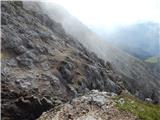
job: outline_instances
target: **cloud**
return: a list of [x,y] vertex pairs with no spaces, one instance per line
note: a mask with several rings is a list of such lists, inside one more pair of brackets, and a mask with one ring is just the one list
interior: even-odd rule
[[87,25],[102,25],[108,27],[112,27],[117,25],[121,25],[130,24],[134,23],[138,21],[142,22],[143,21],[149,21],[160,22],[160,17],[159,19],[158,11],[160,11],[158,0],[66,0],[51,0],[53,1],[47,0],[54,3],[57,3],[61,5],[69,11],[72,15],[76,17],[82,22]]

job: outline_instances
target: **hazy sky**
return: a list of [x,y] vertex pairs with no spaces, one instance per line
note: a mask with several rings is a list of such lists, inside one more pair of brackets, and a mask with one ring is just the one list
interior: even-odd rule
[[160,0],[52,0],[50,1],[55,2],[65,7],[72,15],[77,17],[79,20],[88,25],[101,26],[113,27],[113,26],[130,24],[134,23],[138,21],[142,22],[145,21],[152,21],[159,22],[160,24]]

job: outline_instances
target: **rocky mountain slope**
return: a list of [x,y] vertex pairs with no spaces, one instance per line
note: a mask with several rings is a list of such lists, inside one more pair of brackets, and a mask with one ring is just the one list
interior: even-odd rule
[[[126,54],[122,56],[120,51],[109,46],[106,43],[100,42],[102,46],[99,46],[99,37],[92,32],[80,23],[79,29],[81,24],[85,30],[80,32],[80,38],[76,38],[76,32],[78,36],[78,30],[73,34],[65,29],[64,25],[61,21],[57,21],[57,17],[52,17],[36,2],[29,2],[29,8],[28,3],[19,1],[1,1],[1,37],[2,41],[1,56],[1,84],[2,88],[1,92],[2,100],[2,120],[32,120],[36,119],[44,112],[54,108],[59,105],[67,102],[80,95],[82,95],[93,89],[97,89],[101,91],[113,92],[114,93],[119,94],[126,88],[133,93],[138,92],[138,96],[142,99],[151,98],[151,101],[156,103],[160,102],[159,83],[156,78],[150,71],[138,62],[132,57]],[[97,43],[91,44],[98,47],[96,49],[88,44],[93,38]],[[119,63],[112,62],[114,66],[106,60],[111,60],[112,57]],[[128,59],[134,61],[133,64],[129,64],[124,57],[130,58]],[[117,73],[117,69],[122,69],[121,74]],[[55,10],[54,14],[60,15],[62,14]],[[124,67],[125,63],[129,68]],[[126,119],[125,114],[122,118]],[[120,115],[119,111],[115,112]],[[106,53],[100,51],[104,50]],[[131,118],[135,116],[130,115]],[[107,47],[107,50],[103,49]],[[110,53],[110,57],[107,53]]]
[[[115,101],[111,99],[112,97],[116,96],[116,94],[112,94],[105,92],[101,92],[94,90],[92,90],[92,91],[83,96],[74,99],[69,103],[67,103],[62,106],[59,107],[58,110],[51,110],[47,112],[42,114],[42,116],[37,120],[52,120],[50,119],[57,120],[134,120],[138,119],[137,117],[132,114],[128,112],[119,111],[115,106]],[[122,105],[124,101],[122,98],[120,102]]]
[[[116,71],[122,75],[122,79],[125,86],[128,90],[143,100],[148,97],[153,99],[157,103],[160,99],[160,77],[158,72],[151,69],[150,66],[137,58],[130,55],[117,48],[114,47],[108,43],[99,36],[97,35],[79,21],[74,17],[69,14],[64,8],[55,4],[55,5],[51,7],[47,7],[48,5],[47,3],[45,8],[44,6],[43,8],[45,12],[53,19],[58,22],[62,24],[63,28],[65,29],[67,33],[72,35],[75,38],[82,44],[90,51],[95,53],[97,56],[106,61],[112,62],[111,63]],[[45,6],[45,4],[42,5]]]
[[90,52],[81,44],[70,35],[66,34],[61,24],[58,23],[53,20],[46,14],[36,11],[29,10],[24,7],[25,3],[17,1],[1,1],[1,34],[2,44],[1,55],[2,69],[1,73],[2,79],[1,81],[2,85],[2,89],[1,93],[2,97],[2,120],[33,120],[39,117],[43,112],[48,110],[52,108],[57,105],[70,100],[78,95],[90,90],[95,89],[113,92],[119,94],[123,88],[123,85],[118,83],[120,82],[119,75],[115,73],[110,63],[103,60],[97,57],[94,53]]

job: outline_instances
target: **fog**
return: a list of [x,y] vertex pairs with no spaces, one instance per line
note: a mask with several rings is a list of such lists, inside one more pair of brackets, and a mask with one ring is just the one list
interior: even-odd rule
[[[90,30],[86,29],[86,26],[97,34],[106,41],[113,45],[113,46],[121,49],[122,50],[128,51],[137,57],[142,58],[153,56],[158,54],[159,40],[158,26],[159,26],[158,12],[158,0],[136,0],[132,1],[126,0],[122,0],[121,2],[105,0],[96,1],[98,0],[92,1],[88,0],[74,1],[70,0],[66,2],[62,0],[58,1],[55,0],[51,2],[45,2],[41,5],[44,9],[46,13],[58,22],[62,23],[63,26],[66,31],[71,34],[79,40],[88,47],[91,46],[89,45],[97,42],[86,44],[85,43],[90,41],[92,39],[88,39],[88,35],[93,38],[92,32],[88,33]],[[99,46],[92,45],[98,52]],[[97,41],[99,45],[99,41]],[[102,43],[102,45],[104,44],[106,43]],[[98,40],[98,39],[94,36]]]
[[[49,17],[53,19],[53,21],[60,23],[65,30],[67,34],[69,34],[75,39],[73,40],[77,40],[87,48],[90,52],[94,52],[97,56],[101,58],[105,61],[107,61],[111,62],[111,63],[115,69],[113,69],[121,73],[130,78],[135,78],[135,74],[138,78],[138,80],[142,80],[147,79],[153,80],[154,79],[153,76],[150,76],[151,71],[142,61],[135,57],[123,51],[118,48],[113,46],[111,42],[111,44],[105,39],[95,33],[89,26],[84,23],[78,18],[76,17],[65,9],[64,7],[56,3],[54,3],[46,2],[39,5],[44,9],[40,12],[43,12],[43,14],[48,14]],[[35,8],[34,6],[33,9]]]
[[88,26],[102,26],[106,28],[107,29],[114,29],[115,27],[133,24],[136,22],[151,21],[156,22],[160,22],[159,13],[160,10],[159,3],[160,5],[159,0],[112,0],[66,0],[52,0],[52,2],[50,1],[49,5],[56,3],[62,6],[71,14],[77,18],[83,23]]
[[144,22],[140,23],[137,23],[135,24],[117,28],[115,31],[110,32],[106,30],[99,27],[95,27],[91,29],[94,31],[107,41],[114,46],[119,48],[140,59],[144,60],[150,57],[154,56],[158,56],[159,52],[160,39],[159,36],[159,25],[158,23],[150,22]]
[[54,20],[57,22],[61,23],[67,34],[71,34],[71,36],[72,36],[81,43],[89,50],[92,52],[96,53],[99,57],[105,60],[117,63],[118,59],[124,58],[123,61],[124,62],[131,61],[137,58],[134,58],[130,55],[121,51],[120,49],[116,48],[115,48],[105,40],[101,37],[96,34],[91,30],[77,18],[73,16],[69,13],[61,6],[57,5],[59,4],[54,4],[44,3],[46,4],[42,4],[42,6],[45,12],[46,13]]

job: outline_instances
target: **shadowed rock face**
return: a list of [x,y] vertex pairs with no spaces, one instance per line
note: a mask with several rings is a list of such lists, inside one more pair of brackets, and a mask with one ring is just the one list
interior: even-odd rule
[[2,120],[33,120],[40,116],[43,112],[48,110],[54,107],[75,97],[79,94],[84,93],[89,90],[93,89],[97,89],[102,90],[118,93],[122,90],[122,86],[118,84],[119,79],[119,75],[114,72],[111,65],[108,61],[107,63],[100,59],[93,53],[89,52],[76,40],[69,35],[67,35],[61,25],[53,20],[45,14],[38,12],[30,10],[25,9],[22,2],[15,2],[1,2],[2,12],[1,18],[2,18],[1,24],[2,46],[1,58],[2,62],[2,69],[1,73],[2,79]]

